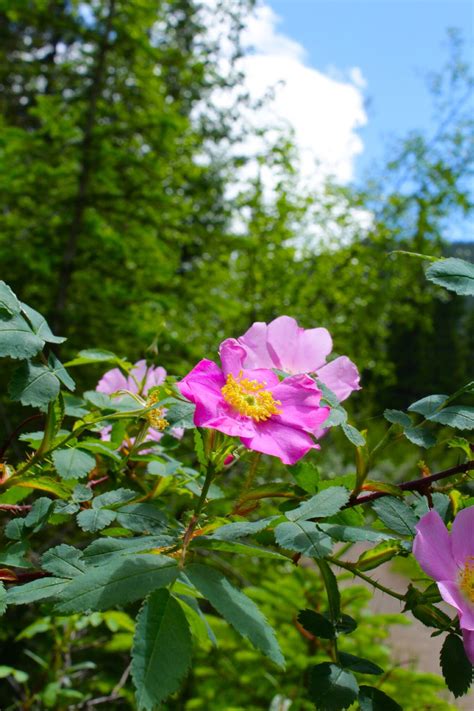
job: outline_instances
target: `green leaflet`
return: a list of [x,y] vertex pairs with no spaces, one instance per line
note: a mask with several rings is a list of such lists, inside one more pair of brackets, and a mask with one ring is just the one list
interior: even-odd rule
[[192,641],[188,623],[179,603],[174,599],[165,588],[151,594],[138,614],[132,653],[131,675],[136,689],[137,710],[153,711],[171,694],[178,689],[181,681],[190,666],[192,649]]
[[135,503],[126,505],[117,510],[117,522],[123,527],[135,532],[142,533],[158,533],[166,527],[166,518],[163,512],[154,505],[147,503]]
[[284,665],[284,660],[273,630],[269,625],[265,618],[253,601],[242,592],[232,586],[230,582],[219,572],[213,568],[198,564],[192,564],[186,567],[185,572],[191,582],[225,620],[230,624],[243,636],[249,639],[251,643],[282,668]]
[[378,688],[362,685],[359,689],[359,695],[358,699],[361,711],[403,711],[402,707],[390,697]]
[[71,447],[69,448],[55,450],[52,455],[54,465],[60,476],[64,479],[78,479],[87,476],[96,464],[95,457],[80,449]]
[[112,608],[116,605],[122,605],[143,598],[151,591],[165,586],[174,580],[178,574],[177,562],[162,555],[144,554],[126,558],[114,559],[104,566],[90,568],[84,573],[74,578],[67,586],[61,595],[60,601],[56,608],[58,614],[78,612],[89,610],[103,610]]
[[274,516],[252,522],[246,521],[229,523],[217,529],[212,532],[212,539],[224,541],[233,541],[237,539],[255,534],[267,528],[277,517]]
[[316,703],[318,711],[337,711],[348,708],[357,698],[359,689],[357,682],[352,673],[345,670],[335,664],[325,662],[311,668],[309,674],[309,695],[312,701]]
[[430,416],[430,421],[445,425],[462,430],[470,430],[474,429],[474,407],[466,406],[451,406],[443,409],[439,412]]
[[22,303],[21,306],[23,312],[27,317],[35,334],[44,341],[49,343],[60,344],[64,342],[67,338],[55,336],[52,332],[45,318],[38,312],[26,304]]
[[15,371],[10,382],[9,391],[12,399],[20,402],[24,405],[29,405],[42,408],[46,407],[50,401],[56,399],[60,390],[60,384],[58,378],[53,374],[49,368],[43,365],[34,365],[28,361],[24,361]]
[[303,503],[295,509],[286,512],[285,515],[290,521],[305,520],[312,518],[318,518],[327,517],[336,514],[348,501],[351,493],[343,487],[335,486],[324,490],[312,497],[307,501]]
[[471,686],[473,677],[473,669],[465,653],[462,640],[456,634],[448,634],[444,642],[440,655],[440,663],[444,678],[448,687],[456,698],[465,694]]
[[47,577],[32,581],[23,585],[18,585],[8,590],[7,597],[7,601],[9,605],[27,604],[51,597],[57,597],[61,590],[66,586],[68,581],[62,578],[56,577]]
[[86,565],[82,559],[82,551],[66,544],[62,544],[47,550],[42,557],[41,564],[42,568],[56,576],[64,578],[73,578],[79,574],[83,573],[86,569]]
[[19,314],[21,310],[21,304],[12,290],[4,281],[0,280],[0,310],[5,311],[11,315]]
[[78,513],[76,519],[78,524],[82,530],[93,533],[97,532],[105,528],[115,520],[116,516],[116,511],[104,509],[96,509],[92,508],[90,509],[86,509]]
[[329,536],[320,531],[316,523],[309,521],[297,521],[293,522],[285,522],[278,525],[275,530],[275,538],[277,542],[282,548],[295,551],[307,556],[315,558],[320,558],[329,555],[332,549],[332,542]]
[[169,536],[161,535],[163,536],[146,536],[131,538],[116,538],[106,537],[100,538],[92,542],[83,552],[84,560],[88,566],[102,565],[109,562],[114,558],[131,554],[148,551],[154,548],[161,548],[173,545],[174,539]]
[[437,261],[428,267],[425,274],[427,279],[434,283],[458,294],[459,295],[474,296],[474,264],[458,258],[451,258],[453,257]]
[[10,318],[4,318],[0,316],[0,356],[4,357],[8,356],[14,359],[25,359],[34,357],[43,347],[44,343],[43,340],[33,333],[27,321],[20,315],[15,315]]
[[332,622],[321,614],[315,611],[308,609],[300,611],[298,615],[298,621],[304,628],[306,630],[317,637],[325,639],[334,639],[335,635],[335,628]]
[[402,535],[411,536],[415,535],[415,527],[417,523],[417,518],[414,512],[405,502],[393,497],[384,497],[374,502],[373,507],[377,515],[388,528]]
[[342,666],[358,673],[378,675],[383,674],[383,669],[379,666],[369,660],[344,652],[340,652],[339,655],[340,662]]

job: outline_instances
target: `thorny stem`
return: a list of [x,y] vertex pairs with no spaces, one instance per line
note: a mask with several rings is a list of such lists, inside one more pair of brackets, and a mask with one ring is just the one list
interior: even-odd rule
[[404,601],[405,599],[404,595],[395,592],[361,572],[352,564],[345,562],[333,557],[328,557],[327,560],[336,565],[350,572],[354,575],[360,578],[372,586],[400,601]]
[[184,565],[187,548],[191,539],[199,519],[200,514],[205,503],[207,495],[215,473],[213,465],[209,464],[202,490],[198,501],[194,510],[194,512],[183,537],[183,544],[181,558],[181,565]]
[[247,492],[250,490],[258,470],[258,467],[261,460],[261,454],[257,452],[254,455],[247,474],[238,499],[235,505],[232,513],[237,513],[244,502]]
[[[474,469],[474,460],[440,472],[396,485],[402,491],[416,491],[422,494],[427,494],[432,483],[461,473],[466,473]],[[379,498],[391,495],[389,492],[383,492],[379,491],[352,499],[346,504],[345,508],[349,508],[370,502]]]

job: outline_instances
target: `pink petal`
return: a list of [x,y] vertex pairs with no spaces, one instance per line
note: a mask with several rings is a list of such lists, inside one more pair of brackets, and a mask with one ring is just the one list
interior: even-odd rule
[[129,373],[127,389],[134,393],[142,392],[143,387],[143,383],[147,371],[147,367],[146,360],[143,359],[135,363],[135,364]]
[[319,368],[317,372],[317,376],[337,397],[341,401],[345,400],[354,391],[360,389],[359,381],[360,379],[359,373],[355,365],[345,356],[341,356]]
[[466,563],[470,558],[474,558],[474,505],[460,511],[456,516],[452,525],[451,532],[451,542],[452,552],[455,560],[459,566],[464,567]]
[[435,510],[431,510],[421,518],[416,527],[417,532],[413,545],[413,553],[424,572],[437,581],[456,580],[458,569],[451,552],[450,538],[447,530],[440,516]]
[[183,436],[185,431],[183,427],[172,427],[170,430],[170,434],[175,438],[180,440]]
[[275,364],[273,367],[277,368],[289,373],[301,372],[294,368],[293,362],[295,353],[299,350],[299,343],[303,330],[298,325],[295,319],[288,316],[280,316],[268,324],[267,331],[267,349]]
[[202,413],[197,403],[194,421],[197,426],[215,429],[224,433],[230,436],[245,437],[253,437],[255,433],[255,424],[253,420],[232,412],[226,405],[221,409],[220,413],[213,417],[207,417]]
[[126,378],[117,367],[106,372],[99,381],[96,387],[96,391],[111,394],[123,389],[128,389],[128,383]]
[[219,355],[221,360],[223,372],[226,376],[229,373],[236,375],[243,369],[247,354],[244,348],[240,345],[236,339],[229,338],[222,342],[219,348]]
[[245,368],[278,368],[280,367],[269,352],[267,346],[267,324],[263,322],[255,322],[247,331],[243,336],[238,339],[239,344],[244,347],[246,353]]
[[167,373],[163,367],[160,366],[156,367],[150,367],[147,372],[145,382],[143,386],[142,391],[143,395],[147,395],[149,390],[153,387],[159,386],[165,381]]
[[470,662],[474,665],[474,631],[465,629],[462,629],[464,648],[467,656]]
[[319,448],[308,434],[302,431],[287,426],[276,421],[275,418],[272,418],[265,422],[258,423],[255,428],[255,433],[253,437],[242,437],[241,440],[244,445],[252,450],[278,457],[285,465],[293,465],[313,448]]
[[474,606],[464,595],[459,588],[458,583],[450,580],[445,580],[441,581],[438,581],[438,587],[443,600],[457,609],[459,614],[461,626],[470,630],[474,630]]
[[328,418],[330,407],[320,407],[321,393],[312,379],[306,375],[296,375],[287,378],[271,389],[275,399],[281,401],[281,414],[272,418],[272,420],[290,426],[312,432]]
[[247,379],[251,381],[257,381],[268,387],[268,389],[272,389],[280,383],[280,380],[277,374],[273,371],[268,369],[263,368],[251,369],[253,370],[243,369],[242,372],[242,378]]
[[103,441],[110,441],[111,439],[112,425],[107,425],[101,429],[100,432],[100,439]]
[[180,393],[185,397],[194,403],[192,388],[191,387],[194,382],[205,382],[216,383],[216,388],[220,393],[220,389],[225,383],[224,376],[220,368],[214,362],[207,359],[203,359],[180,381],[175,384]]

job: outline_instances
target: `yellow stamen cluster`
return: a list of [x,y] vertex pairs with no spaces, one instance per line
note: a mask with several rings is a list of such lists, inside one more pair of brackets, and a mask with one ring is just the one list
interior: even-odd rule
[[231,407],[239,413],[249,417],[258,422],[267,420],[273,415],[282,413],[277,406],[282,404],[280,401],[274,399],[272,393],[265,389],[266,383],[244,378],[241,370],[237,378],[230,374],[227,375],[226,384],[221,390],[225,400]]
[[470,556],[466,561],[465,566],[462,571],[460,575],[459,582],[459,587],[461,591],[468,600],[474,605],[474,557]]
[[[155,408],[147,413],[146,416],[151,426],[157,430],[162,431],[169,426],[169,422],[163,417],[164,413],[164,408]],[[149,407],[157,403],[159,399],[157,394],[151,394],[148,398],[146,403],[146,407]]]

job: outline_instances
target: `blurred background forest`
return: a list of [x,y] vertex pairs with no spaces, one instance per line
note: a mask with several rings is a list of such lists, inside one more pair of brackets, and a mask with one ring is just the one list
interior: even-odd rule
[[3,277],[24,300],[45,314],[57,331],[69,338],[61,353],[66,358],[81,347],[105,347],[129,358],[153,356],[171,372],[182,374],[202,355],[213,357],[221,339],[241,334],[253,320],[269,320],[283,312],[295,317],[306,327],[323,324],[333,333],[336,351],[353,359],[361,370],[366,412],[381,411],[383,406],[402,407],[429,392],[450,392],[467,379],[474,347],[474,308],[469,299],[455,299],[425,282],[420,261],[389,254],[396,249],[473,258],[473,242],[453,242],[453,224],[472,230],[472,83],[460,33],[452,31],[442,73],[428,76],[437,128],[430,136],[414,131],[392,143],[387,156],[365,180],[343,185],[322,175],[315,189],[302,180],[290,130],[255,129],[248,117],[272,97],[264,95],[258,105],[247,93],[239,66],[242,33],[254,3],[247,0],[199,3],[193,0],[96,0],[86,3],[64,0],[0,2],[0,259]]

